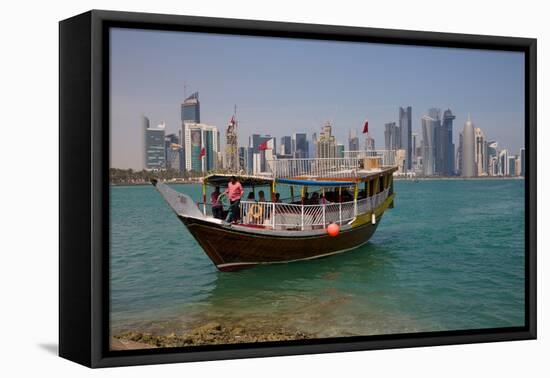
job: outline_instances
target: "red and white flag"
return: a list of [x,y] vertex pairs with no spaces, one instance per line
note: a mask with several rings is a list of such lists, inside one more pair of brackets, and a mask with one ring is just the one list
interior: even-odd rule
[[368,120],[366,120],[364,125],[363,132],[364,133],[368,133]]
[[274,141],[273,137],[272,139],[267,140],[262,143],[259,145],[259,149],[260,151],[264,151],[269,149],[273,149],[274,148],[273,139]]
[[235,125],[235,118],[234,114],[231,118],[230,123],[231,125]]
[[206,151],[204,147],[203,147],[200,152],[200,158],[204,157],[206,155]]

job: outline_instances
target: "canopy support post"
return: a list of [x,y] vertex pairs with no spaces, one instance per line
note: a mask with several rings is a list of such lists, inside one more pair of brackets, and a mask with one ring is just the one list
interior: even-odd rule
[[203,197],[203,213],[206,217],[206,183],[203,179],[202,191]]

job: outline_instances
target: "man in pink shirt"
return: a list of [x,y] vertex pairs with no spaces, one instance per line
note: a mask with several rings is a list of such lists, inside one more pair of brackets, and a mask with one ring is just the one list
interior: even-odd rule
[[229,211],[226,220],[228,222],[235,222],[240,219],[240,200],[244,192],[243,188],[240,182],[236,180],[235,176],[232,176],[225,192],[229,199],[230,203]]

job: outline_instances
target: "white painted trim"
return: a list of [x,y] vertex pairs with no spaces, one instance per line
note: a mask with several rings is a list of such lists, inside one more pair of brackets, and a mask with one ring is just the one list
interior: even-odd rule
[[298,259],[281,261],[267,262],[250,262],[234,263],[230,263],[215,265],[219,268],[222,268],[234,266],[247,265],[260,265],[279,264],[310,260],[329,256],[346,252],[360,247],[366,244],[370,239],[354,247],[332,252],[314,256]]

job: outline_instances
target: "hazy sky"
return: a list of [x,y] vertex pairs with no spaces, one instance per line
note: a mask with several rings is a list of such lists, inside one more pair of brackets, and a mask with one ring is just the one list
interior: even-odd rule
[[[224,140],[226,126],[237,103],[239,145],[246,145],[251,133],[270,134],[279,137],[300,131],[309,133],[318,132],[325,121],[331,121],[338,141],[347,145],[349,129],[356,129],[360,135],[364,121],[368,117],[370,134],[376,139],[376,148],[384,148],[384,123],[398,121],[398,106],[413,106],[413,131],[421,135],[420,119],[431,107],[450,108],[456,116],[453,141],[458,145],[458,135],[470,113],[475,126],[484,131],[488,139],[498,140],[500,146],[515,154],[524,146],[524,53],[475,50],[291,39],[123,29],[111,29],[111,166],[119,168],[141,168],[140,137],[142,133],[140,119],[141,114],[148,116],[152,125],[166,121],[167,133],[176,133],[181,124],[180,107],[184,97],[184,83],[188,94],[199,90],[201,105],[201,122],[218,126]],[[361,148],[365,142],[361,135]]]

